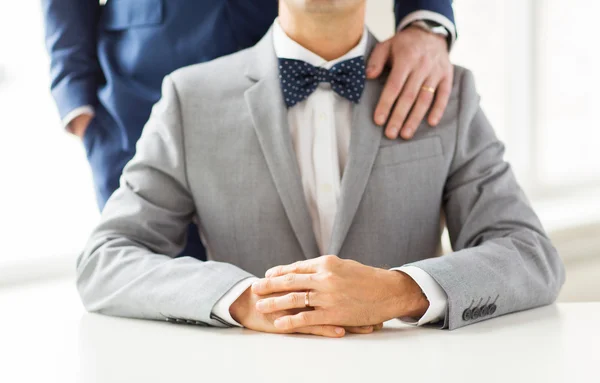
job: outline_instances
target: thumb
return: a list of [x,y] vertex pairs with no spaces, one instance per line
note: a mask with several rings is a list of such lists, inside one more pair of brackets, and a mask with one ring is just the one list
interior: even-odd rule
[[383,71],[385,65],[389,58],[390,54],[391,40],[388,40],[384,42],[377,44],[373,50],[369,58],[366,72],[367,78],[372,79],[379,77]]

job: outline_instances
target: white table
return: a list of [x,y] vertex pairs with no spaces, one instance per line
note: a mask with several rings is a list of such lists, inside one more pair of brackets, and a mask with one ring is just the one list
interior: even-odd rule
[[263,334],[241,329],[218,329],[107,317],[84,313],[71,281],[9,290],[0,290],[0,382],[105,382],[109,383],[166,382],[378,382],[600,382],[600,303],[560,304],[506,316],[450,332],[431,329],[407,327],[390,321],[381,332],[364,336],[353,335],[342,339],[328,339],[306,336],[284,336]]

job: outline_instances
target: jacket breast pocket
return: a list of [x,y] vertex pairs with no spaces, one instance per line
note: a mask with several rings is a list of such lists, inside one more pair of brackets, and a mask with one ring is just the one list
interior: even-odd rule
[[137,27],[149,26],[162,24],[163,20],[163,0],[108,0],[102,11],[100,24],[104,30],[122,30]]
[[395,165],[440,156],[443,154],[443,150],[440,136],[434,136],[412,141],[395,141],[391,145],[380,146],[375,165],[375,166],[380,167],[392,166]]

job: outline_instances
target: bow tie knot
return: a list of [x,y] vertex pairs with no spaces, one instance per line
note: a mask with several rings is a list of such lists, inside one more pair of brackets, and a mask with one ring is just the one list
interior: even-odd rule
[[293,106],[309,97],[317,88],[320,83],[329,83],[336,93],[352,102],[357,103],[360,101],[366,79],[364,57],[358,57],[353,59],[344,61],[335,65],[330,69],[320,68],[299,60],[285,59],[279,59],[280,80],[285,102],[288,108]]

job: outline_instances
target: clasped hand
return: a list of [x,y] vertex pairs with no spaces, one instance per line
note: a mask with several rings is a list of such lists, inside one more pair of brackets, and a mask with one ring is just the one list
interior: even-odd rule
[[[384,321],[403,316],[422,316],[428,307],[428,302],[423,295],[419,286],[407,275],[401,272],[381,269],[363,265],[356,261],[340,259],[332,254],[284,266],[278,266],[267,271],[266,277],[254,283],[250,292],[254,297],[254,310],[268,320],[272,320],[273,332],[300,332],[335,337],[344,336],[344,331],[363,333],[380,329]],[[310,307],[306,309],[305,302],[306,292],[308,292]]]

